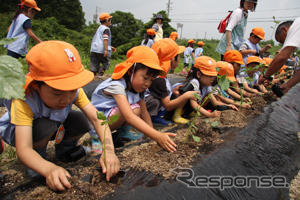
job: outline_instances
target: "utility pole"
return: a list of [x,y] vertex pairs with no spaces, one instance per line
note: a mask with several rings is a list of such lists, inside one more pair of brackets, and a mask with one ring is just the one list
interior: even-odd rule
[[172,4],[171,0],[168,0],[167,7],[167,14],[168,18],[171,10],[171,6]]
[[180,27],[181,28],[180,39],[182,39],[182,34],[183,30],[182,32],[183,26],[183,24],[179,23],[177,23],[177,30],[178,32]]
[[98,6],[96,6],[96,10],[94,15],[93,16],[93,23],[97,23],[100,9],[100,7],[98,12]]

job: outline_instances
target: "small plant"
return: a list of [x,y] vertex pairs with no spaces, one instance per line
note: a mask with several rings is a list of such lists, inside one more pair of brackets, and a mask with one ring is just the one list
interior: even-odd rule
[[106,131],[109,125],[111,125],[118,120],[118,115],[114,115],[109,118],[109,120],[107,120],[107,118],[104,113],[105,112],[100,111],[100,113],[98,110],[96,114],[98,119],[102,120],[101,124],[103,127],[103,125],[105,126],[104,131],[104,140],[103,145],[104,161],[106,167]]

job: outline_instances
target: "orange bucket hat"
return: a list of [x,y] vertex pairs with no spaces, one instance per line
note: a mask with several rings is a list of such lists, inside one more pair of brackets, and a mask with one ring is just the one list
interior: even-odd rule
[[255,27],[257,28],[253,28],[251,33],[252,33],[258,37],[262,40],[265,40],[265,33],[264,29],[260,27]]
[[100,21],[106,20],[112,18],[112,16],[108,13],[101,13],[99,17]]
[[224,56],[224,60],[227,62],[232,63],[237,63],[243,65],[244,65],[243,57],[241,53],[239,51],[235,50],[230,50],[226,52],[225,52]]
[[34,0],[21,0],[21,5],[27,6],[28,7],[33,8],[38,11],[42,11],[41,10],[37,5],[36,1]]
[[235,82],[236,80],[236,79],[234,75],[234,69],[232,65],[232,64],[229,63],[224,61],[218,61],[216,64],[219,69],[219,70],[218,74],[222,76],[224,75],[231,81]]
[[147,29],[146,33],[147,31],[147,35],[152,35],[152,36],[156,35],[156,33],[154,29],[150,28],[151,29]]
[[163,69],[165,73],[165,75],[169,72],[170,66],[170,60],[180,53],[180,49],[182,52],[182,48],[179,48],[175,41],[169,38],[164,38],[166,39],[162,39],[156,42],[152,45],[152,49],[156,52],[160,62],[160,65]]
[[263,59],[263,60],[268,68],[269,65],[270,67],[270,65],[273,60],[274,59],[266,57],[264,58]]
[[256,56],[249,56],[247,59],[247,65],[251,63],[254,63],[265,64],[263,60],[260,58]]
[[198,44],[198,46],[204,46],[206,44],[202,41],[200,41],[196,44]]
[[195,42],[195,40],[188,40],[188,44],[192,43],[193,45]]
[[171,39],[175,41],[176,41],[176,40],[178,37],[178,33],[176,32],[171,32],[170,36],[168,37]]
[[26,76],[26,80],[24,88],[27,89],[30,83],[34,80],[41,81],[45,82],[49,86],[59,90],[68,91],[77,89],[82,87],[92,81],[94,77],[93,73],[85,69],[82,64],[80,56],[78,52],[74,46],[68,43],[61,41],[45,41],[34,46],[30,50],[26,56],[26,60],[30,67],[29,72]]
[[200,70],[204,75],[211,76],[217,76],[218,73],[216,69],[216,62],[213,58],[206,56],[200,56],[202,57],[197,57],[195,61],[194,67],[200,69]]
[[157,55],[151,48],[144,46],[138,46],[130,49],[127,53],[127,60],[121,63],[116,66],[112,75],[112,79],[121,79],[124,75],[134,64],[135,63],[140,63],[150,68],[155,69],[161,71],[161,75],[165,75],[165,73],[161,66]]

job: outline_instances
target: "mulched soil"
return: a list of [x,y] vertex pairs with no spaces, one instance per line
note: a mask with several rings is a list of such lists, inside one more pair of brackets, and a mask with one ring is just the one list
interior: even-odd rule
[[[87,156],[76,162],[67,164],[58,162],[54,157],[54,146],[52,142],[48,148],[48,156],[50,160],[65,168],[71,173],[72,177],[70,181],[73,187],[65,192],[58,193],[52,191],[46,187],[44,179],[32,181],[26,174],[24,166],[16,159],[11,161],[0,167],[4,177],[0,178],[0,196],[4,196],[8,199],[12,198],[25,200],[38,199],[70,199],[74,200],[79,199],[98,199],[114,191],[122,182],[122,178],[129,169],[133,169],[144,170],[160,176],[166,179],[174,180],[175,175],[171,170],[177,167],[190,167],[196,155],[200,155],[207,156],[225,142],[232,138],[256,116],[260,114],[265,106],[270,102],[261,97],[252,98],[253,106],[253,110],[247,110],[243,109],[239,112],[229,110],[223,111],[220,118],[210,119],[200,117],[195,120],[195,125],[198,129],[194,132],[194,136],[200,137],[200,142],[195,142],[188,130],[187,126],[180,126],[176,125],[169,127],[163,128],[162,131],[173,132],[177,134],[173,141],[177,144],[177,151],[173,153],[169,153],[165,151],[153,141],[147,140],[127,143],[127,146],[119,148],[116,152],[121,162],[121,172],[109,182],[105,182],[105,177],[101,172],[96,156]],[[81,143],[89,144],[89,135],[87,134],[81,139]]]

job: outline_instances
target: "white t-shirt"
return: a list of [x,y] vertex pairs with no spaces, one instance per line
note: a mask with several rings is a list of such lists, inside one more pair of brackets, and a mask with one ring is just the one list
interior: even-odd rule
[[294,22],[289,29],[285,42],[282,49],[289,46],[300,48],[300,17],[298,17]]
[[235,9],[230,17],[229,23],[228,24],[226,28],[226,31],[232,31],[236,25],[239,25],[237,24],[241,23],[243,12],[244,11],[240,8],[236,8],[238,9]]

